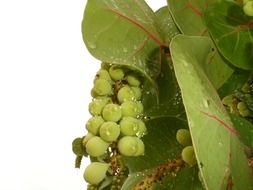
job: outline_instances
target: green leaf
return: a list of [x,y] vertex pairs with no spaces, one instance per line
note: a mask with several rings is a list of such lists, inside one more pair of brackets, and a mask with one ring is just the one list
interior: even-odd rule
[[253,127],[252,123],[251,123],[245,119],[241,117],[234,114],[230,114],[231,121],[232,121],[237,131],[239,132],[241,141],[247,146],[249,147],[253,147]]
[[142,139],[145,145],[145,155],[137,157],[125,157],[124,159],[131,173],[153,168],[163,163],[167,160],[177,158],[181,151],[182,147],[176,140],[176,133],[178,129],[183,128],[187,128],[187,121],[179,119],[175,117],[167,117],[163,118],[151,119],[146,122],[148,134],[143,137]]
[[[175,0],[168,0],[170,10],[175,21],[178,27],[183,34],[197,36],[205,36],[209,37],[208,31],[206,26],[203,20],[203,13],[206,8],[211,4],[218,0],[179,0],[181,1]],[[220,88],[225,81],[230,77],[233,72],[233,69],[227,65],[226,61],[221,57],[216,48],[214,44],[210,41],[212,48],[208,58],[209,59],[206,63],[204,67],[207,74],[210,79],[214,85],[216,89]]]
[[[210,44],[205,43],[206,39],[197,37],[188,37],[183,35],[179,35],[174,38],[170,45],[175,71],[182,93],[183,100],[188,118],[188,121],[196,156],[205,188],[209,190],[224,190],[231,185],[229,184],[232,178],[233,189],[238,190],[249,190],[253,188],[253,184],[251,171],[247,163],[247,160],[242,148],[242,145],[237,136],[237,134],[227,113],[220,100],[219,96],[200,65],[203,60],[203,49],[206,49]],[[196,41],[198,38],[198,44]]]
[[179,0],[181,1],[175,0],[167,0],[169,5],[169,8],[175,21],[178,26],[178,27],[182,33],[189,35],[200,36],[208,36],[208,32],[206,27],[202,19],[203,15],[203,10],[207,8],[208,3],[215,1],[213,0]]
[[223,1],[218,2],[208,7],[204,15],[204,18],[209,31],[217,47],[222,55],[230,62],[235,66],[244,69],[253,69],[253,63],[252,65],[253,55],[253,19],[246,16],[243,12],[242,7],[233,2]]
[[179,87],[174,73],[171,59],[163,56],[162,61],[161,68],[161,72],[159,76],[157,77],[156,81],[156,85],[158,88],[158,99],[159,99],[158,103],[153,99],[157,98],[150,91],[150,85],[146,85],[144,88],[143,105],[144,103],[144,114],[150,118],[169,117],[184,117],[185,110],[183,105]]
[[168,8],[168,6],[166,6],[159,9],[159,10],[155,12],[156,16],[157,19],[156,19],[158,26],[159,27],[161,32],[161,36],[162,36],[164,40],[163,40],[168,46],[173,37],[179,34],[180,34],[180,32],[175,23]]
[[135,69],[140,71],[149,79],[154,78],[160,73],[160,46],[165,46],[159,34],[155,21],[155,15],[144,0],[134,1],[136,0],[88,0],[88,2],[84,14],[82,25],[82,32],[84,41],[88,49],[93,56],[102,61],[110,63],[130,66]]
[[231,76],[223,85],[218,91],[218,95],[219,93],[220,97],[224,97],[235,92],[235,90],[237,90],[241,88],[248,80],[250,75],[250,72],[242,70],[237,69]]

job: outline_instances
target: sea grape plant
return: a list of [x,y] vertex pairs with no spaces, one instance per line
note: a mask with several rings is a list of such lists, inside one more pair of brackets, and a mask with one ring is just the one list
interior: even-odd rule
[[162,7],[154,13],[144,0],[88,0],[84,13],[82,25],[83,40],[88,50],[93,56],[101,61],[101,67],[94,78],[94,86],[91,90],[92,101],[89,105],[89,110],[91,117],[86,124],[86,133],[72,141],[72,149],[76,156],[75,168],[80,168],[82,157],[89,157],[91,163],[86,167],[83,177],[88,184],[87,189],[92,190],[192,190],[253,190],[253,184],[253,22],[253,0],[167,0],[168,6]]

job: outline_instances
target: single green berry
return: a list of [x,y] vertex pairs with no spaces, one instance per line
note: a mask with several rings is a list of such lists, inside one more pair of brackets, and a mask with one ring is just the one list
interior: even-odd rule
[[126,77],[126,79],[129,85],[134,86],[140,86],[141,82],[139,78],[134,74],[128,74]]
[[107,121],[112,121],[116,122],[120,120],[122,116],[122,112],[120,106],[116,104],[110,103],[111,104],[107,104],[104,108],[102,112],[102,114],[103,118]]
[[176,138],[179,143],[184,146],[188,146],[192,144],[191,137],[189,130],[185,129],[179,129],[176,134]]
[[250,93],[251,89],[250,85],[247,83],[245,83],[242,88],[241,87],[242,92],[246,93]]
[[137,153],[138,149],[138,146],[137,137],[127,136],[123,137],[119,140],[119,141],[117,145],[119,151],[122,155],[127,156],[133,156]]
[[90,139],[89,140],[86,144],[86,151],[90,156],[97,157],[102,156],[106,151],[109,145],[108,143],[103,140],[100,137],[96,136],[95,136]]
[[101,69],[97,72],[96,77],[96,79],[94,80],[100,79],[104,79],[110,82],[112,81],[112,80],[107,70],[103,69]]
[[183,161],[190,165],[191,166],[195,165],[197,162],[194,151],[193,146],[188,146],[183,149],[181,154],[182,156]]
[[123,135],[128,136],[134,136],[138,133],[139,129],[139,120],[135,118],[131,117],[124,117],[120,122],[120,130]]
[[132,101],[126,101],[122,103],[121,106],[122,112],[122,116],[126,116],[135,117],[142,113],[143,111],[143,107],[141,103],[140,102]]
[[249,2],[253,0],[243,0],[243,3],[244,5]]
[[72,145],[72,150],[74,153],[75,154],[78,156],[80,156],[84,155],[85,151],[85,150],[82,143],[83,139],[84,138],[77,138],[73,140]]
[[251,113],[247,106],[244,102],[240,102],[237,104],[237,108],[239,112],[239,114],[243,117],[247,117],[251,115]]
[[86,182],[93,185],[96,185],[103,181],[103,180],[106,176],[106,173],[109,168],[109,164],[105,163],[97,162],[91,162],[86,168],[84,172],[83,176]]
[[138,127],[139,125],[138,129],[138,133],[137,131],[136,136],[138,136],[140,138],[144,136],[147,132],[147,129],[145,124],[142,120],[138,120]]
[[125,101],[131,101],[136,100],[134,91],[127,85],[123,86],[118,92],[117,97],[119,102],[122,103]]
[[140,87],[133,87],[135,86],[131,87],[131,88],[134,93],[134,95],[136,100],[141,100],[142,95],[142,91]]
[[144,155],[145,150],[145,146],[142,140],[138,138],[136,138],[137,142],[137,151],[134,156],[139,156]]
[[100,126],[104,123],[104,121],[102,117],[100,116],[95,116],[91,118],[87,121],[86,128],[88,131],[89,132],[95,135],[97,135],[99,131]]
[[248,16],[253,16],[253,1],[248,1],[243,7],[243,9],[244,13]]
[[229,96],[225,96],[222,100],[222,102],[224,105],[231,106],[233,103],[233,99],[234,99],[232,95],[227,95]]
[[87,133],[85,137],[83,139],[82,143],[85,148],[87,142],[93,137],[95,136],[91,133]]
[[90,114],[94,115],[93,116],[97,115],[101,115],[102,111],[105,106],[109,101],[111,99],[107,98],[96,98],[98,99],[94,99],[89,105],[89,110]]
[[123,79],[124,77],[124,71],[122,69],[115,65],[114,65],[110,67],[109,72],[110,75],[112,79],[116,81],[119,80]]
[[109,81],[108,81],[104,79],[97,79],[94,81],[94,85],[93,90],[96,94],[100,96],[111,95],[113,94],[112,86]]
[[120,134],[120,128],[118,124],[114,122],[109,121],[104,123],[103,123],[101,127],[100,128],[99,132],[100,136],[104,141],[111,142],[116,141]]

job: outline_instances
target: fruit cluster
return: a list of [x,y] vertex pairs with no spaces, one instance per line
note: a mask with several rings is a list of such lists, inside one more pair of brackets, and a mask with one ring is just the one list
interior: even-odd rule
[[242,88],[235,91],[231,94],[226,96],[222,99],[222,103],[227,107],[229,112],[234,114],[239,115],[248,119],[253,117],[253,90],[251,82],[246,82],[242,87]]
[[192,145],[191,137],[190,133],[188,129],[179,129],[176,134],[176,138],[179,143],[184,147],[181,154],[182,158],[182,160],[191,166],[194,166],[197,162],[195,155],[193,146]]
[[[120,66],[107,64],[103,63],[94,80],[94,85],[91,91],[92,101],[89,105],[89,111],[92,116],[86,123],[86,128],[88,132],[83,138],[78,138],[73,141],[73,147],[77,147],[73,152],[80,156],[85,152],[92,158],[96,158],[94,162],[87,166],[84,173],[84,178],[90,185],[98,185],[105,177],[107,172],[112,168],[110,165],[110,156],[115,154],[115,152],[124,156],[139,156],[144,155],[144,144],[141,138],[146,132],[146,128],[145,124],[142,120],[143,110],[143,106],[141,101],[142,95],[142,79],[137,73]],[[102,159],[106,156],[107,154],[107,159]]]

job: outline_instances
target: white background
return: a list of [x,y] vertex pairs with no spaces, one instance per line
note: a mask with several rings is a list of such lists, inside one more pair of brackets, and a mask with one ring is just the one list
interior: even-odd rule
[[[0,190],[84,190],[86,186],[82,177],[83,170],[74,169],[74,155],[71,151],[71,143],[74,138],[85,134],[85,122],[89,117],[87,107],[91,100],[90,93],[93,78],[99,66],[99,62],[88,53],[82,40],[81,31],[81,22],[86,0],[0,0],[0,7]],[[166,4],[166,0],[149,0],[148,2],[154,10]]]

